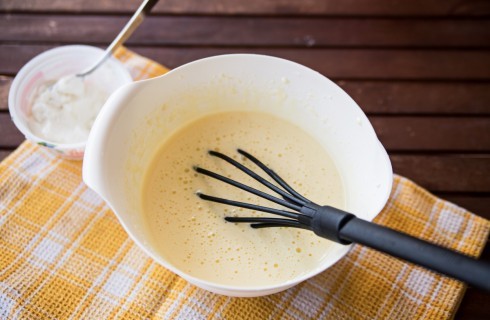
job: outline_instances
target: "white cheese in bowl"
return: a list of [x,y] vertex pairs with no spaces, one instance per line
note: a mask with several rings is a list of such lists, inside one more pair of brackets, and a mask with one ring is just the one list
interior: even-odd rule
[[89,82],[83,78],[72,75],[61,78],[57,81],[50,81],[39,87],[33,97],[32,102],[31,116],[28,119],[28,124],[33,133],[39,137],[51,142],[60,143],[76,143],[86,141],[93,123],[98,113],[110,94],[93,83]]

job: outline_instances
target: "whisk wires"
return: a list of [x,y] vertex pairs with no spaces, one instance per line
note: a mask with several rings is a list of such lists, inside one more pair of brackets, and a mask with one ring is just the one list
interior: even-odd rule
[[295,212],[279,209],[271,208],[253,204],[232,200],[212,196],[197,192],[197,194],[201,199],[224,204],[278,215],[287,218],[243,217],[225,217],[225,221],[236,223],[251,223],[251,227],[255,228],[278,227],[293,227],[311,230],[307,219],[300,213],[303,207],[309,204],[316,205],[297,192],[276,173],[259,160],[244,150],[238,149],[237,152],[252,162],[260,168],[280,186],[277,186],[237,161],[217,151],[208,151],[210,155],[221,159],[240,170],[280,196],[281,198],[274,196],[246,185],[237,181],[198,166],[193,167],[195,171],[260,197],[295,211]]

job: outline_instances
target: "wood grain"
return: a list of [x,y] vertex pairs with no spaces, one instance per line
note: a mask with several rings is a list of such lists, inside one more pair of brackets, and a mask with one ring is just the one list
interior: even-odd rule
[[11,77],[3,76],[0,75],[0,112],[8,109],[8,93],[10,89],[11,83],[13,79]]
[[434,192],[475,192],[490,193],[490,155],[465,155],[457,154],[435,155],[405,155],[393,154],[389,156],[395,173],[408,177],[417,183]]
[[1,161],[7,157],[12,151],[8,150],[0,150],[0,161]]
[[[477,48],[490,47],[490,21],[465,19],[443,20],[415,19],[330,19],[255,17],[182,17],[166,16],[164,17],[148,17],[128,41],[131,45],[153,45],[245,46],[252,47],[256,46],[329,47],[471,47]],[[21,42],[43,42],[66,43],[78,42],[96,44],[107,44],[117,35],[129,18],[118,16],[69,16],[47,15],[0,15],[0,30],[7,30],[0,34],[0,41]]]
[[[490,300],[490,293],[479,290],[472,288],[468,288],[460,305],[457,313],[454,319],[461,320],[473,319],[477,320],[490,319],[490,308],[488,307],[488,303]],[[488,243],[480,257],[480,260],[490,263],[490,247]]]
[[450,114],[454,115],[461,114],[490,115],[490,82],[481,83],[459,82],[452,83],[444,82],[411,82],[389,81],[347,81],[341,80],[336,83],[345,90],[359,105],[366,113],[381,113],[402,115],[415,114]]
[[[235,0],[209,0],[205,1],[197,0],[167,0],[159,2],[152,12],[156,14],[210,14],[233,15],[323,15],[334,16],[395,16],[399,17],[408,16],[490,16],[490,5],[488,1],[474,0],[448,0],[444,1],[432,0],[395,1],[391,0],[325,0],[321,1],[315,0],[249,0],[245,1]],[[33,0],[29,1],[3,0],[0,4],[0,10],[7,12],[17,11],[28,12],[59,12],[82,13],[92,12],[103,13],[125,13],[134,12],[141,1],[129,0]]]
[[372,116],[370,119],[377,133],[379,139],[388,150],[393,151],[424,151],[429,152],[431,151],[486,152],[490,150],[490,118],[482,117],[402,117],[396,116],[392,117]]
[[[255,53],[276,56],[291,60],[305,65],[333,79],[338,79],[417,80],[421,79],[430,80],[490,80],[490,51],[454,50],[441,52],[437,50],[409,50],[395,49],[391,50],[373,49],[323,49],[241,48],[194,48],[176,47],[172,48],[164,47],[129,47],[137,52],[158,62],[164,63],[171,68],[202,58],[216,55],[234,53]],[[0,45],[0,74],[14,74],[29,60],[36,55],[55,46],[51,45]]]
[[21,132],[17,129],[11,119],[9,114],[1,111],[0,116],[0,149],[10,148],[14,148],[18,146],[23,140],[24,142],[24,137]]

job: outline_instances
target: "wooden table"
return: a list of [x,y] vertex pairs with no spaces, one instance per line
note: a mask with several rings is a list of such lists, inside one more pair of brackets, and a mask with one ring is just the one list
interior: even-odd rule
[[[422,0],[401,1],[379,0],[340,1],[336,0],[244,0],[165,0],[156,6],[151,15],[127,42],[129,48],[173,68],[195,59],[224,53],[251,52],[279,56],[307,65],[334,80],[352,96],[369,116],[380,139],[389,152],[395,172],[410,178],[439,196],[490,219],[490,1]],[[11,122],[7,109],[7,95],[13,77],[28,60],[47,49],[65,44],[80,43],[105,47],[119,31],[140,2],[132,0],[32,0],[28,1],[0,0],[0,128],[0,158],[5,157],[21,143],[24,139]],[[461,319],[490,318],[490,295],[469,287],[457,315]],[[490,261],[488,245],[481,259]]]

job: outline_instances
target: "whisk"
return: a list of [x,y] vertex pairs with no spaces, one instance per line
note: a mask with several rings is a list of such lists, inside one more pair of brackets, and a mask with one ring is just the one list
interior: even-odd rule
[[276,173],[255,157],[243,150],[238,148],[237,152],[255,164],[277,183],[277,185],[264,178],[240,163],[226,155],[216,151],[209,151],[210,155],[221,159],[242,171],[280,196],[280,198],[256,189],[224,176],[195,165],[194,170],[198,172],[263,198],[292,210],[293,211],[271,208],[227,199],[204,194],[200,192],[196,193],[201,199],[233,206],[260,211],[276,215],[283,218],[255,217],[225,217],[226,221],[236,223],[250,223],[252,228],[289,227],[305,229],[312,231],[317,235],[344,245],[357,243],[422,266],[465,282],[473,286],[490,292],[490,264],[480,261],[431,243],[416,238],[404,233],[397,231],[357,218],[354,214],[329,206],[322,206],[312,202],[297,192]]

